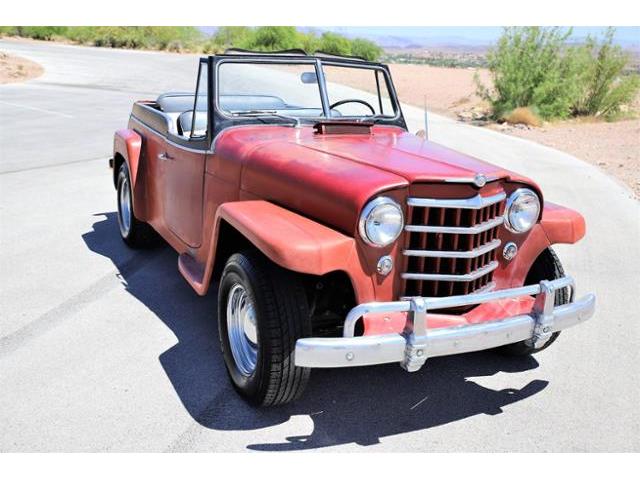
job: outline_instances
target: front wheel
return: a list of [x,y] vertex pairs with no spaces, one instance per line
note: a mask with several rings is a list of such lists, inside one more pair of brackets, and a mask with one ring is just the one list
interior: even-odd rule
[[[543,280],[554,280],[565,276],[564,270],[559,259],[553,249],[549,247],[541,253],[535,261],[530,270],[525,281],[525,285],[529,285],[538,283]],[[530,345],[527,340],[499,347],[498,351],[503,354],[521,356],[531,355],[549,347],[559,336],[560,332],[556,332],[540,347],[536,348]],[[566,287],[555,292],[555,300],[554,305],[557,306],[568,303],[570,299],[568,289]]]
[[308,381],[310,368],[295,367],[294,354],[296,339],[311,336],[311,323],[304,288],[296,275],[277,266],[256,251],[233,254],[227,261],[221,278],[218,296],[218,323],[221,348],[229,377],[236,391],[252,404],[267,406],[283,404],[297,399],[302,393]]

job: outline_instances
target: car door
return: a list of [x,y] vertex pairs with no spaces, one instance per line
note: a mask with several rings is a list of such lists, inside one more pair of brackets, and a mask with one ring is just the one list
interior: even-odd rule
[[168,134],[165,150],[158,157],[165,164],[165,177],[163,203],[164,220],[167,227],[189,247],[199,247],[202,239],[204,176],[209,144],[208,140],[207,89],[207,63],[203,60],[200,65],[193,110],[182,113],[179,119],[177,133]]

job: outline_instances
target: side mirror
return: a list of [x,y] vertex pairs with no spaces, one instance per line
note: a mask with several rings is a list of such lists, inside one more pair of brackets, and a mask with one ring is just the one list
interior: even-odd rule
[[302,83],[307,84],[317,84],[318,82],[316,72],[303,72],[301,75],[301,79]]

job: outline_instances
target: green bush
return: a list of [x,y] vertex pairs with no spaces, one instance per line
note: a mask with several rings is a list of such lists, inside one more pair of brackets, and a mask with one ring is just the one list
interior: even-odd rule
[[566,41],[572,31],[557,28],[523,27],[514,27],[505,29],[495,48],[490,51],[487,56],[488,67],[492,75],[493,87],[491,91],[478,82],[480,96],[490,102],[495,117],[500,117],[519,107],[528,107],[545,119],[552,118],[564,118],[570,115],[572,108],[580,94],[580,80],[579,63],[571,48],[566,48]]
[[321,49],[321,42],[319,36],[314,32],[310,32],[306,33],[299,33],[300,48],[302,48],[306,53],[312,54]]
[[517,108],[526,107],[544,119],[566,118],[570,116],[589,115],[612,117],[620,111],[621,106],[632,101],[640,86],[638,75],[622,75],[630,59],[621,48],[613,45],[614,30],[609,28],[602,43],[590,37],[584,45],[569,46],[567,41],[571,33],[570,29],[530,27],[514,27],[505,29],[495,48],[488,53],[487,62],[494,85],[490,90],[476,78],[479,95],[491,103],[494,118],[503,118]]
[[383,50],[378,45],[371,41],[361,38],[357,38],[351,41],[351,54],[354,56],[360,57],[370,61],[375,61],[383,54]]
[[300,48],[309,53],[313,53],[319,50],[336,55],[355,55],[374,61],[382,54],[382,50],[372,42],[362,39],[351,40],[336,33],[326,32],[319,36],[314,30],[304,33],[291,26],[265,26],[256,28],[237,26],[229,26],[219,27],[211,37],[206,39],[196,27],[100,26],[98,27],[0,27],[0,35],[14,35],[49,40],[56,38],[66,38],[76,43],[93,45],[102,47],[169,50],[178,52],[187,51],[199,51],[209,54],[223,53],[226,49],[233,47],[267,52]]
[[636,74],[624,75],[625,67],[629,64],[630,55],[622,50],[619,46],[613,45],[614,29],[609,27],[601,43],[596,39],[589,37],[583,47],[579,49],[577,53],[581,67],[583,86],[582,93],[573,106],[573,115],[602,116],[606,118],[613,118],[619,113],[622,106],[630,104],[634,99],[640,87],[640,77]]
[[320,38],[320,43],[319,50],[325,53],[336,55],[351,55],[351,42],[344,36],[331,32],[324,32]]
[[214,35],[209,40],[205,41],[202,49],[204,53],[209,53],[213,54],[222,53],[228,48],[234,47],[241,48],[251,42],[250,38],[252,34],[252,30],[250,27],[238,26],[224,26],[218,28]]
[[17,35],[31,38],[41,40],[51,40],[57,37],[61,37],[65,35],[67,27],[53,26],[24,26],[20,27],[16,27],[17,31]]
[[0,26],[0,36],[13,36],[18,35],[17,27],[9,26]]
[[295,27],[279,26],[267,26],[256,28],[244,41],[240,43],[240,47],[253,50],[264,51],[278,51],[299,48],[301,43],[298,32]]

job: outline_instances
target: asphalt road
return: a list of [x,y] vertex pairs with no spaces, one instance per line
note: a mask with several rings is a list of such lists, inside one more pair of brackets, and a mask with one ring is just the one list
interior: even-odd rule
[[[315,371],[305,397],[297,403],[277,409],[251,409],[236,396],[227,380],[216,337],[215,294],[200,299],[177,272],[177,256],[168,246],[144,253],[128,250],[118,237],[114,193],[106,163],[111,151],[113,131],[126,125],[132,100],[153,97],[165,90],[194,89],[196,62],[193,56],[97,49],[2,40],[0,49],[30,58],[46,67],[44,76],[24,84],[0,87],[0,451],[279,451],[286,450],[395,451],[640,451],[640,331],[638,317],[640,250],[640,206],[621,185],[593,167],[563,153],[524,140],[430,116],[431,139],[531,176],[541,184],[547,199],[572,206],[585,214],[589,234],[577,245],[557,248],[567,271],[578,279],[578,294],[593,290],[599,298],[596,317],[563,334],[553,347],[529,359],[511,360],[488,352],[433,359],[419,373],[407,374],[397,366]],[[412,130],[419,128],[423,117],[418,109],[404,107]]]

